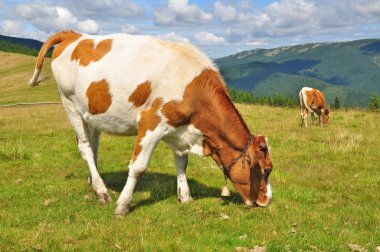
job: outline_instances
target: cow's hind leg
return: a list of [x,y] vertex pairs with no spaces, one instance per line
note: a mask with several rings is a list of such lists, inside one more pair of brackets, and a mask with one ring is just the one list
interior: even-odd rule
[[307,114],[308,112],[304,104],[304,100],[301,91],[299,95],[300,97],[300,109],[301,125],[302,127],[306,127],[308,126],[307,123]]
[[301,122],[302,126],[307,128],[308,127],[307,118],[308,110],[307,112],[306,108],[301,108]]
[[78,147],[82,157],[87,163],[89,170],[89,175],[92,186],[95,192],[98,199],[103,202],[107,202],[111,201],[111,197],[109,196],[108,191],[103,181],[98,172],[97,167],[97,163],[96,159],[97,153],[97,148],[99,136],[100,133],[95,130],[90,128],[82,119],[80,115],[76,112],[75,108],[72,102],[63,97],[62,100],[69,119],[77,135]]
[[177,189],[178,199],[183,203],[191,201],[192,199],[189,188],[186,175],[186,170],[188,162],[188,155],[182,156],[180,156],[174,153],[175,160],[177,172]]
[[[99,142],[100,134],[101,132],[98,130],[92,127],[89,127],[89,140],[91,148],[93,152],[95,164],[98,169],[98,166],[97,159]],[[92,177],[90,172],[89,170],[88,183],[91,184],[92,184]]]

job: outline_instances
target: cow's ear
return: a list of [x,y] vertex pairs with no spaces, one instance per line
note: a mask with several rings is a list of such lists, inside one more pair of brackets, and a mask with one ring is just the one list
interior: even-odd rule
[[208,156],[212,155],[213,152],[212,151],[208,144],[205,142],[203,144],[203,154],[204,156]]

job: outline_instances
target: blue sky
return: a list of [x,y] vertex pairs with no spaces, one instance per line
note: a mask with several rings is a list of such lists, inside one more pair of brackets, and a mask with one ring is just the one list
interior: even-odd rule
[[81,32],[93,34],[107,34],[124,32],[138,34],[151,35],[174,41],[189,42],[199,47],[211,57],[216,58],[236,53],[240,51],[258,48],[272,48],[280,46],[318,42],[331,42],[380,37],[380,0],[259,0],[241,0],[236,1],[228,0],[139,0],[0,0],[0,34],[37,39],[43,41],[50,35],[62,29],[71,29]]

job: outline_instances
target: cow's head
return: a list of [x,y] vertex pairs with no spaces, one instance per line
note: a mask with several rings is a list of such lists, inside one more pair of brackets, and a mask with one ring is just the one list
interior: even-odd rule
[[241,157],[232,168],[229,173],[231,181],[243,200],[247,205],[251,206],[255,203],[260,206],[266,206],[270,203],[272,195],[271,189],[269,181],[269,176],[272,170],[272,164],[269,152],[268,140],[263,136],[255,136],[253,141],[249,145],[246,154]]
[[329,119],[329,111],[327,108],[323,110],[322,113],[322,122],[323,124],[327,124],[327,123]]

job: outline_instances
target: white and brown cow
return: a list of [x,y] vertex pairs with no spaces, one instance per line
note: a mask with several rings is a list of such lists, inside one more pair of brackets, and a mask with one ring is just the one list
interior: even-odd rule
[[98,198],[103,201],[111,201],[106,187],[98,172],[97,161],[97,154],[100,132],[104,131],[109,133],[128,136],[137,134],[137,139],[129,167],[129,175],[125,186],[117,202],[116,215],[124,215],[128,213],[134,189],[139,177],[144,173],[153,150],[161,139],[168,144],[173,151],[177,170],[178,196],[182,203],[192,200],[186,177],[186,170],[189,152],[204,156],[211,156],[232,182],[245,204],[265,206],[270,202],[272,194],[268,177],[272,169],[266,138],[260,135],[252,135],[229,97],[223,79],[211,60],[190,44],[166,42],[153,37],[122,34],[99,36],[81,34],[71,31],[62,31],[49,38],[40,50],[33,76],[29,83],[32,87],[39,84],[38,78],[46,52],[54,45],[58,44],[53,51],[51,66],[65,110],[77,136],[80,153],[88,165],[91,183]]
[[326,106],[325,96],[322,92],[316,89],[308,87],[303,87],[300,91],[299,95],[300,101],[300,106],[301,122],[303,127],[308,127],[307,120],[307,115],[310,111],[312,119],[312,123],[315,124],[315,120],[314,113],[318,114],[319,123],[321,126],[328,123],[329,117],[329,111]]

